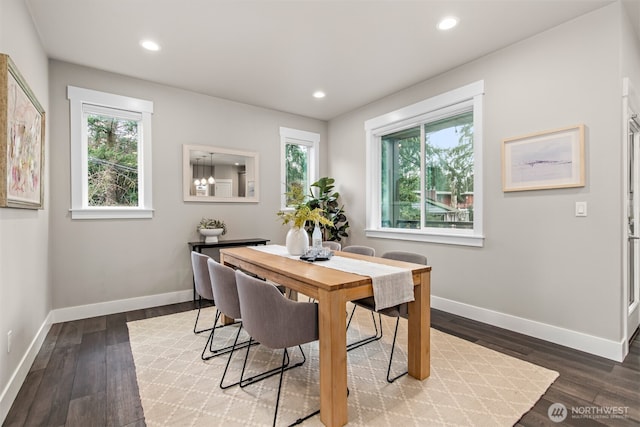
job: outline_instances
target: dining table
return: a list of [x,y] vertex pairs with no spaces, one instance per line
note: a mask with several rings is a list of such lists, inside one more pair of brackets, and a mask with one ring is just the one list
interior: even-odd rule
[[[245,271],[315,299],[318,304],[320,408],[320,419],[325,426],[342,426],[348,423],[347,380],[346,303],[373,295],[372,278],[368,276],[326,267],[321,262],[311,262],[267,252],[250,247],[220,249],[220,260],[225,265]],[[408,338],[407,343],[408,375],[418,380],[425,380],[430,374],[430,266],[409,263],[388,259],[336,251],[333,256],[351,258],[410,270],[413,281],[414,301],[408,302]]]

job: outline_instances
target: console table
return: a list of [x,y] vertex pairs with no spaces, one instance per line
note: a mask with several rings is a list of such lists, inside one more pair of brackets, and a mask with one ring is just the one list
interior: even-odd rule
[[[206,243],[203,241],[188,242],[189,248],[189,254],[193,251],[201,253],[204,248],[220,248],[237,247],[250,246],[265,245],[271,240],[260,238],[249,238],[247,239],[242,239],[220,240],[215,243]],[[196,301],[195,279],[193,282],[193,300]]]

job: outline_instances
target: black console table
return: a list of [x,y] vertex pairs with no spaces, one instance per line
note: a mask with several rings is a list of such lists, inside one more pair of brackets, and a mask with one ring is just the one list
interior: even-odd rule
[[[222,248],[231,247],[250,246],[265,245],[271,240],[260,238],[249,238],[247,239],[220,240],[214,243],[206,243],[203,241],[188,242],[190,250],[189,252],[194,251],[201,253],[203,249],[208,248]],[[196,301],[195,279],[193,285],[193,300]]]

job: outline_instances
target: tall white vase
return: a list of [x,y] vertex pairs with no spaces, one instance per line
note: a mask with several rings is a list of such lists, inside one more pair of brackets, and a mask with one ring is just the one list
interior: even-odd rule
[[309,239],[306,231],[304,228],[294,227],[292,226],[287,233],[286,238],[286,246],[287,250],[290,255],[302,255],[308,250],[309,246]]

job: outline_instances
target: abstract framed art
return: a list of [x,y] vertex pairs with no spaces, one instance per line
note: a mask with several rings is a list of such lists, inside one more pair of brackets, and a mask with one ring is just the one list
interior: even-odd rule
[[584,124],[570,127],[542,132],[503,140],[502,149],[502,179],[504,192],[579,187],[585,186],[584,145]]
[[45,112],[26,82],[11,59],[8,55],[0,54],[0,207],[35,209],[43,209],[44,185],[44,150]]

